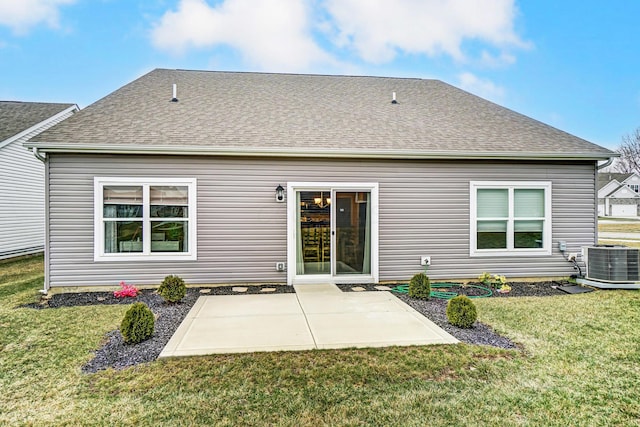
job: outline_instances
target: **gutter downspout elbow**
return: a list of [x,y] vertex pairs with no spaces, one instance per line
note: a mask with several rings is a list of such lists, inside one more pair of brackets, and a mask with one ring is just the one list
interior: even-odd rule
[[39,152],[37,147],[32,147],[32,152],[35,157],[39,160],[44,163],[46,163],[46,157]]
[[597,166],[597,170],[600,170],[612,164],[614,160],[614,157],[610,157],[608,161],[601,165],[599,165]]

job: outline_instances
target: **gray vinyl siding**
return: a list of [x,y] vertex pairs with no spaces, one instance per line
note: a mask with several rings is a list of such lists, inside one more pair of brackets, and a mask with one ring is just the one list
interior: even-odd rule
[[[275,272],[275,262],[287,260],[287,203],[275,203],[275,186],[299,181],[332,182],[379,182],[379,269],[381,281],[406,280],[422,268],[419,263],[421,255],[431,255],[433,264],[428,273],[433,278],[474,278],[484,271],[515,277],[569,276],[574,271],[557,250],[557,242],[564,239],[570,252],[579,252],[581,246],[593,244],[596,230],[595,207],[595,162],[555,162],[407,161],[362,161],[196,157],[186,156],[128,156],[51,154],[49,167],[50,215],[49,281],[51,286],[117,285],[122,280],[141,285],[159,283],[166,274],[178,274],[191,284],[286,282],[286,273]],[[167,262],[94,262],[93,180],[95,176],[197,178],[198,261]],[[469,256],[469,181],[552,181],[553,252],[551,256],[482,258]]]

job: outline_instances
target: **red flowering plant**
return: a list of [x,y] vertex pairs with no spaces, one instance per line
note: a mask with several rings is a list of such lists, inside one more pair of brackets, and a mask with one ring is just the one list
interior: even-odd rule
[[125,281],[121,281],[120,284],[121,289],[117,291],[114,291],[114,296],[117,298],[132,297],[136,297],[138,293],[138,290],[135,286],[131,285],[125,283]]

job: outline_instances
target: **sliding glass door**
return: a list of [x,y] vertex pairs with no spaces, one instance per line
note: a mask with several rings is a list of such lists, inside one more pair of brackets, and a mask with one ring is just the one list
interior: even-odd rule
[[296,263],[296,274],[331,274],[331,214],[330,203],[331,191],[320,191],[303,191],[297,192],[296,201],[299,208],[297,216]]
[[334,191],[335,207],[333,211],[335,218],[334,224],[335,232],[335,242],[334,275],[371,274],[371,224],[370,191],[348,192]]
[[358,283],[377,280],[377,184],[347,187],[343,184],[321,185],[302,184],[297,189],[295,185],[289,191],[289,200],[296,200],[289,210],[289,247],[289,283],[313,282]]

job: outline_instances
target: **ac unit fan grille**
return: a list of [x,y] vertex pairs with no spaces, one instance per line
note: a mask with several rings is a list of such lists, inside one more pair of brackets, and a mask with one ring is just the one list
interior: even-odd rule
[[639,268],[640,262],[640,250],[631,248],[621,248],[589,247],[587,250],[587,277],[593,279],[614,282],[634,282],[640,280],[640,272]]

